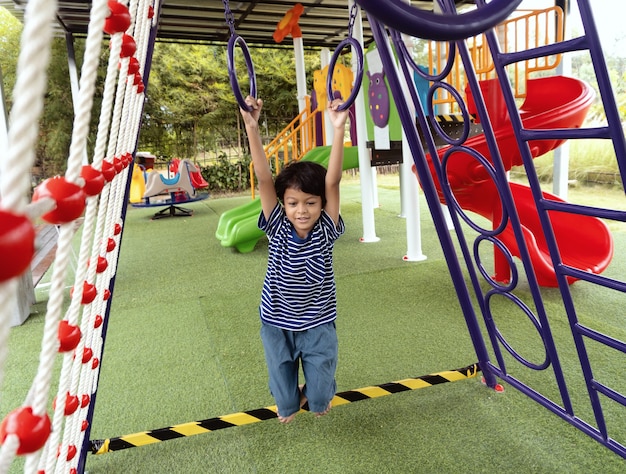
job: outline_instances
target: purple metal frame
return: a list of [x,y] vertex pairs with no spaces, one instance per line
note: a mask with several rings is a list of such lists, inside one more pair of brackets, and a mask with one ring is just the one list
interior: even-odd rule
[[[626,447],[610,436],[601,401],[610,400],[626,408],[626,396],[595,378],[587,349],[589,340],[625,355],[626,343],[580,323],[567,277],[574,278],[615,291],[626,292],[626,283],[569,266],[562,262],[548,212],[560,212],[626,222],[626,212],[571,204],[544,199],[528,142],[534,140],[597,138],[612,140],[623,183],[626,177],[626,144],[602,49],[588,0],[577,0],[585,34],[578,38],[526,51],[501,54],[495,32],[488,29],[503,19],[496,11],[497,1],[478,0],[473,19],[485,17],[474,23],[483,25],[515,136],[527,173],[530,187],[556,274],[558,286],[570,326],[595,422],[585,421],[575,412],[570,390],[563,371],[540,290],[523,236],[519,218],[480,88],[464,38],[477,34],[472,28],[448,28],[421,11],[402,4],[402,0],[383,2],[356,0],[368,13],[368,17],[415,165],[449,269],[486,384],[494,388],[498,377],[625,459]],[[492,229],[482,229],[460,208],[451,189],[446,171],[450,152],[439,161],[432,132],[416,90],[408,88],[417,113],[417,122],[406,102],[399,74],[404,74],[406,83],[412,84],[413,69],[422,74],[407,54],[399,32],[437,40],[455,40],[449,50],[460,55],[484,130],[491,160],[463,145],[468,133],[462,133],[462,139],[452,140],[436,127],[432,127],[452,149],[461,150],[479,163],[488,178],[495,183],[502,205],[502,221]],[[607,120],[607,126],[595,128],[534,130],[524,128],[505,70],[506,66],[518,62],[573,51],[587,51],[591,58]],[[545,359],[537,363],[525,359],[504,337],[493,318],[493,301],[499,297],[512,303],[531,321],[545,349]],[[483,268],[478,249],[482,244],[491,244],[504,254],[513,273],[508,284],[496,283]],[[516,362],[533,371],[552,370],[561,400],[556,402],[521,380]],[[518,270],[509,250],[497,237],[507,223],[511,223],[520,252],[520,257],[530,291],[530,303],[514,293],[519,284]],[[442,212],[434,178],[439,182],[450,210],[458,245],[465,265],[463,270]],[[425,109],[433,111],[432,100],[434,89],[444,88],[456,97],[466,116],[467,111],[458,91],[444,81],[447,71],[427,79],[433,82]],[[445,17],[455,25],[463,24],[464,15],[454,16],[454,1],[439,0]],[[476,304],[481,313],[494,356],[491,361],[477,315]],[[431,155],[435,176],[431,174],[426,155]],[[392,49],[392,43],[400,60],[398,69]],[[416,128],[423,131],[425,151]],[[401,7],[403,15],[392,13]],[[470,287],[477,303],[472,303]],[[464,232],[462,223],[472,229]]]
[[443,15],[424,10],[420,10],[410,6],[403,0],[387,0],[383,2],[379,0],[355,0],[363,9],[371,13],[382,22],[412,36],[439,41],[461,40],[479,34],[503,21],[520,5],[522,0],[493,0],[488,4],[484,4],[480,10],[474,10],[458,15],[453,14],[451,10],[443,10]]

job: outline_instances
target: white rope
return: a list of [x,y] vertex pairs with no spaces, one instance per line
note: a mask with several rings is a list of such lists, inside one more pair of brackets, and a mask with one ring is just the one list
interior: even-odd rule
[[[9,148],[7,161],[0,161],[0,194],[2,198],[1,207],[19,214],[24,213],[30,188],[29,172],[35,160],[35,145],[38,133],[38,125],[43,107],[44,94],[46,87],[46,71],[49,62],[52,33],[52,24],[57,8],[57,2],[53,0],[32,0],[27,3],[25,13],[26,22],[22,33],[20,54],[18,60],[16,81],[13,94],[14,100],[9,122],[11,124],[8,136]],[[15,293],[18,286],[10,281],[0,285],[0,326],[8,326],[10,314],[16,306]],[[0,466],[9,465],[16,454],[16,443],[11,441],[0,446]],[[0,333],[0,345],[6,351],[8,332],[3,329]],[[4,364],[6,354],[0,354],[0,363]],[[45,408],[34,413],[38,415],[45,413]]]
[[38,136],[39,120],[42,112],[47,80],[46,71],[49,63],[52,26],[57,8],[57,2],[53,0],[31,0],[26,5],[25,22],[21,40],[21,50],[19,55],[13,97],[14,101],[10,115],[9,144],[8,159],[1,163],[0,182],[0,195],[2,195],[2,208],[13,210],[23,214],[30,189],[30,172],[35,160],[35,144]]
[[[9,435],[5,440],[3,447],[7,453],[16,453],[19,446],[19,440],[17,436],[13,435]],[[0,472],[5,473],[9,470],[14,457],[2,456],[0,459]]]
[[82,160],[88,137],[90,121],[97,76],[105,19],[110,13],[107,4],[107,0],[94,0],[90,14],[91,15],[85,47],[84,59],[79,86],[79,96],[76,108],[72,139],[68,161],[66,176],[70,181],[75,182],[80,174]]
[[94,148],[94,156],[92,165],[98,170],[102,170],[102,164],[105,154],[108,135],[110,129],[111,113],[113,108],[116,86],[118,75],[117,73],[122,43],[122,33],[114,35],[111,39],[111,51],[108,64],[100,116],[96,139],[96,144]]
[[[95,274],[95,264],[90,265],[86,280],[89,283],[95,283],[98,298],[92,303],[83,307],[83,324],[82,324],[84,344],[77,348],[79,355],[85,347],[93,353],[92,359],[85,364],[78,357],[74,360],[70,393],[78,393],[81,397],[87,395],[91,396],[95,393],[100,366],[92,367],[92,363],[101,359],[102,341],[102,326],[94,328],[95,318],[106,313],[107,302],[101,296],[108,289],[115,274],[118,257],[120,238],[115,236],[115,226],[120,223],[128,173],[117,174],[100,196],[100,206],[96,226],[96,236],[92,250],[91,262],[96,262],[99,256],[106,255],[108,266],[104,273]],[[66,472],[68,467],[75,467],[77,459],[66,461],[66,455],[69,445],[82,446],[84,432],[81,428],[89,408],[87,404],[68,417],[61,447],[61,453],[57,460],[57,472]],[[136,89],[132,94],[132,77],[127,77],[128,58],[121,62],[118,87],[123,83],[125,91],[122,102],[115,101],[114,121],[119,117],[120,121],[125,118],[125,130],[135,130],[135,137],[139,128],[138,115],[125,112],[137,97]],[[115,239],[115,248],[110,252],[105,252],[109,238]],[[115,142],[115,127],[113,125],[109,140],[109,149]],[[126,146],[114,154],[114,160],[120,156],[122,150],[134,150],[134,144],[131,148]],[[117,136],[117,144],[121,137]],[[118,130],[122,127],[117,125]]]
[[[82,65],[72,138],[66,173],[66,178],[73,183],[79,179],[83,153],[86,146],[100,55],[105,18],[109,15],[107,0],[97,0],[92,4],[91,15],[85,47],[84,61]],[[72,362],[72,353],[66,353],[63,358],[62,368],[58,386],[57,401],[52,423],[52,432],[46,446],[56,446],[61,435],[65,414],[65,394],[75,394],[70,387],[70,370]],[[85,277],[88,254],[83,250],[85,241],[90,238],[89,229],[83,229],[83,235],[75,277],[74,294],[71,300],[68,321],[71,325],[76,325],[78,317],[78,310],[82,297],[82,283]],[[55,361],[58,344],[58,334],[53,334],[55,346],[49,347],[50,352],[42,355],[42,359]],[[86,219],[93,214],[92,209],[97,201],[89,198]],[[67,445],[63,445],[58,459],[65,459],[67,455]],[[57,455],[51,449],[47,449],[48,455],[48,465],[52,464],[49,459]],[[57,259],[63,259],[62,255],[57,252]],[[58,329],[58,319],[53,322]],[[60,300],[64,299],[61,293]],[[49,472],[53,471],[50,466]]]
[[[110,286],[117,269],[121,235],[115,227],[121,225],[129,173],[124,169],[105,185],[100,195],[87,198],[78,261],[70,304],[63,319],[68,325],[80,328],[81,337],[75,350],[64,353],[58,387],[51,433],[44,448],[26,457],[25,472],[64,472],[77,467],[84,440],[83,424],[86,420],[90,402],[96,390],[103,345],[102,330],[106,323],[108,301],[103,296]],[[27,204],[26,196],[30,189],[29,171],[34,161],[34,146],[37,133],[37,123],[42,110],[53,18],[56,11],[56,2],[47,0],[31,0],[28,4],[23,39],[24,44],[20,58],[21,63],[39,68],[26,68],[21,77],[19,64],[16,86],[27,82],[29,94],[18,94],[30,114],[21,114],[9,137],[16,135],[22,140],[21,147],[11,147],[12,156],[19,156],[20,167],[3,162],[12,173],[0,173],[4,207],[34,216],[50,210],[51,203]],[[115,163],[125,154],[135,152],[144,97],[133,84],[134,76],[128,77],[128,59],[123,60],[121,69],[117,70],[122,42],[122,33],[113,34],[92,165],[94,169],[101,170],[104,162]],[[43,332],[39,366],[31,387],[25,398],[24,406],[31,406],[34,414],[45,414],[59,342],[58,329],[63,303],[64,285],[75,229],[75,223],[61,224]],[[95,0],[92,6],[70,148],[65,178],[68,182],[84,185],[80,173],[88,135],[105,18],[109,13],[106,0]],[[131,21],[127,34],[136,34],[137,58],[143,75],[153,20],[148,18],[149,0],[132,0],[129,9]],[[0,449],[0,474],[8,471],[19,447],[19,438],[10,434]],[[10,307],[17,291],[17,278],[0,284],[0,318],[2,308]],[[0,319],[0,383],[5,360],[9,325]],[[84,285],[95,285],[97,296],[92,303],[82,304]],[[66,394],[78,399],[79,408],[72,414],[65,415]],[[109,266],[102,272],[96,271],[99,256],[106,256]],[[94,354],[83,363],[83,351],[89,350]],[[115,242],[114,249],[106,251],[109,238]],[[12,112],[18,114],[21,104],[16,100]],[[67,461],[68,453],[76,448],[76,454]],[[39,41],[28,39],[33,34]],[[41,104],[32,105],[39,97]],[[29,8],[38,14],[28,14]]]

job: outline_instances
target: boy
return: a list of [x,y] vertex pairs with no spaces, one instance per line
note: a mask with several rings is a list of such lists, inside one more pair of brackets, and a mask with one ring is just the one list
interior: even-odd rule
[[[262,101],[247,96],[246,103],[253,108],[250,112],[241,110],[247,133],[256,177],[258,181],[262,211],[259,217],[259,228],[266,232],[269,241],[268,264],[260,303],[261,334],[269,376],[269,387],[278,407],[278,420],[283,423],[291,422],[302,406],[308,401],[310,410],[319,417],[328,413],[336,390],[335,373],[337,364],[338,346],[335,326],[336,312],[336,291],[332,255],[335,240],[346,230],[339,212],[340,204],[340,181],[342,177],[344,134],[348,111],[337,111],[341,100],[333,100],[328,107],[334,135],[327,169],[317,163],[302,161],[287,165],[274,181],[259,134],[258,121],[262,107]],[[299,386],[298,375],[300,362],[306,383]]]

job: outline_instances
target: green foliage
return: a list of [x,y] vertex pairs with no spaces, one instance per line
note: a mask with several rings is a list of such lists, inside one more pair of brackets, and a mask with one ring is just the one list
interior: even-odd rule
[[[51,47],[51,55],[47,75],[46,91],[44,99],[44,109],[39,124],[39,134],[36,146],[36,157],[35,166],[41,170],[41,175],[33,178],[43,178],[64,173],[70,146],[74,115],[68,62],[65,38],[54,38]],[[20,22],[4,9],[0,7],[0,67],[2,71],[6,102],[10,111],[12,103],[12,95],[16,79],[16,72],[22,26]],[[94,111],[100,110],[103,71],[101,71],[94,99]],[[82,56],[84,48],[84,40],[77,40],[75,47],[77,65],[82,64]],[[91,128],[93,137],[97,126],[98,112],[91,116]],[[89,155],[95,143],[93,138],[88,143],[88,151]],[[108,48],[103,48],[102,56],[106,62],[108,55]]]
[[[571,141],[570,146],[568,168],[568,179],[586,185],[600,184],[607,185],[621,185],[621,179],[619,175],[619,170],[614,150],[610,141],[597,139],[591,140]],[[554,169],[554,152],[550,152],[533,160],[535,170],[540,181],[546,183],[552,182]],[[518,177],[525,176],[525,169],[521,166],[512,167],[512,176]]]
[[[223,86],[226,80],[225,65],[221,58],[223,54],[223,47],[158,43],[155,48],[148,88],[144,122],[142,126],[141,147],[149,149],[157,155],[166,156],[195,156],[199,149],[210,149],[213,144],[209,139],[212,135],[202,132],[212,128],[210,117],[223,105],[225,90]],[[230,125],[235,122],[231,118]]]
[[[229,81],[227,66],[226,47],[213,45],[156,43],[147,93],[148,97],[140,140],[140,148],[147,149],[160,156],[194,156],[205,151],[218,150],[225,144],[241,143],[242,137],[242,128],[237,104]],[[295,60],[291,49],[251,48],[251,55],[254,66],[259,97],[265,98],[263,121],[269,133],[274,136],[299,113],[296,94]],[[240,89],[245,96],[250,87],[246,64],[240,51],[235,49],[235,63]],[[309,52],[306,56],[306,64],[312,78],[312,70],[320,65],[316,55]]]
[[69,70],[66,59],[67,55],[64,41],[60,39],[55,39],[52,46],[51,65],[48,72],[48,87],[44,105],[44,112],[40,124],[40,135],[37,148],[37,161],[44,170],[44,176],[62,174],[65,170],[70,145],[74,115],[72,107],[67,105],[72,103],[72,95],[69,80]]
[[223,152],[218,157],[214,164],[201,168],[202,174],[209,184],[209,192],[218,194],[242,192],[250,188],[250,157],[246,155],[241,159],[232,163]]
[[[606,60],[614,96],[615,96],[621,121],[626,121],[626,58],[620,57],[607,57]],[[590,58],[587,54],[577,54],[572,57],[572,75],[589,83],[595,91],[599,90],[595,73]],[[587,117],[587,122],[592,123],[602,123],[606,121],[600,93],[598,93]]]
[[3,88],[5,92],[5,99],[10,102],[11,92],[15,83],[15,78],[17,62],[17,56],[16,51],[19,51],[20,38],[22,27],[19,21],[4,8],[0,8],[0,68],[2,72],[0,77],[3,81]]

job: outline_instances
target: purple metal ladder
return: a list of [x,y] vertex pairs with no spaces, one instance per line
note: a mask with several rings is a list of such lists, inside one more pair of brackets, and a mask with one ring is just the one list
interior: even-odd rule
[[[626,177],[626,144],[605,60],[588,0],[577,0],[584,31],[581,37],[525,51],[501,53],[495,32],[489,29],[502,19],[495,10],[516,7],[520,2],[477,1],[478,9],[472,12],[473,23],[461,19],[465,14],[457,15],[453,0],[439,0],[444,20],[406,5],[402,0],[374,1],[356,0],[368,12],[368,17],[414,162],[416,172],[425,195],[486,384],[493,388],[497,386],[496,377],[515,388],[622,457],[626,458],[625,433],[610,432],[612,418],[619,409],[623,420],[626,396],[610,385],[624,386],[622,371],[615,369],[611,380],[592,355],[601,350],[626,354],[626,342],[604,331],[575,305],[582,285],[588,295],[590,289],[600,294],[607,291],[626,292],[626,282],[566,263],[562,259],[562,240],[557,239],[553,227],[554,215],[579,216],[625,222],[626,211],[585,206],[545,198],[534,167],[531,146],[540,141],[560,141],[592,138],[612,141],[623,184]],[[563,307],[557,311],[569,323],[572,338],[567,357],[579,357],[580,373],[564,372],[559,356],[564,357],[563,341],[555,341],[551,328],[556,310],[547,311],[525,238],[518,211],[492,125],[464,38],[477,34],[470,28],[462,32],[466,23],[484,27],[497,74],[497,80],[513,131],[516,145],[528,177],[529,192],[535,205],[541,231],[539,236],[546,245],[556,281],[552,291],[559,291]],[[577,51],[588,53],[597,78],[598,89],[607,120],[605,126],[590,128],[525,128],[506,73],[506,67],[526,60]],[[433,107],[432,103],[422,105],[416,89],[408,87],[412,108],[403,92],[404,84],[414,84],[411,78],[416,65],[407,58],[401,32],[439,41],[448,40],[462,59],[478,117],[483,125],[489,157],[466,146],[467,134],[456,140],[441,134],[423,111]],[[456,151],[472,158],[482,179],[493,182],[501,205],[500,221],[487,229],[460,207],[447,172]],[[524,349],[509,341],[498,323],[511,311],[511,305],[532,325],[546,358],[535,363],[522,354]],[[506,260],[511,270],[510,281],[497,281],[487,273],[483,249],[487,246]],[[431,102],[435,90],[442,88],[456,96],[468,124],[469,116],[461,93],[445,82],[447,70],[438,75],[426,77],[432,84],[428,97]],[[520,269],[502,236],[508,225],[519,253]],[[439,203],[442,192],[454,223],[453,234],[449,231]],[[441,157],[435,145],[432,129],[447,143],[449,152]],[[546,388],[543,376],[553,374],[554,386]],[[454,26],[446,37],[446,18]],[[422,147],[418,127],[425,138],[426,147]],[[581,391],[585,386],[588,394],[581,403]],[[527,280],[521,286],[520,274]],[[480,20],[482,11],[488,18]],[[402,22],[393,21],[402,15]]]

